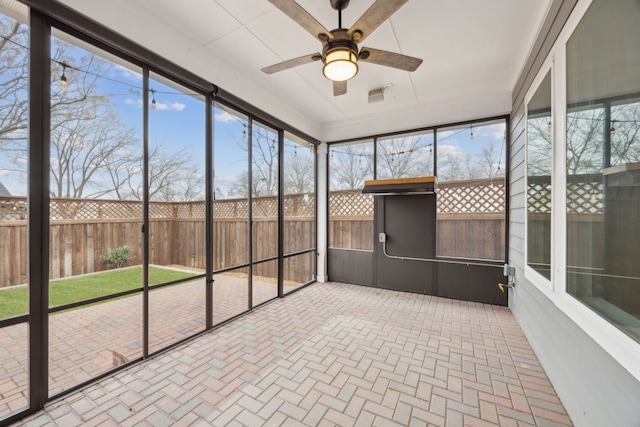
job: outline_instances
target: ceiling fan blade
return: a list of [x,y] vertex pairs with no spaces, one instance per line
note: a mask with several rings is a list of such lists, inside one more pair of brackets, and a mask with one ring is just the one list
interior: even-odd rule
[[353,40],[359,43],[367,37],[379,26],[396,12],[403,5],[409,1],[407,0],[377,0],[356,22],[348,31],[349,36],[353,36],[354,32],[358,31],[362,34],[360,36],[356,35]]
[[272,74],[281,71],[289,69],[294,67],[316,61],[321,59],[321,56],[318,52],[313,54],[307,55],[293,59],[289,60],[263,68],[260,70],[267,74]]
[[334,81],[333,84],[333,92],[334,96],[338,96],[343,95],[347,93],[347,81]]
[[316,40],[320,34],[326,35],[328,39],[332,39],[333,37],[330,32],[302,7],[293,0],[268,0],[272,4],[309,32]]
[[422,59],[412,57],[387,51],[364,47],[361,49],[359,61],[367,62],[399,69],[411,72],[415,71],[422,63]]

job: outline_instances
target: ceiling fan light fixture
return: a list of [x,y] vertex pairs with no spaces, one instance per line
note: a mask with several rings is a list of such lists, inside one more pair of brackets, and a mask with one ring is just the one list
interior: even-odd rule
[[357,51],[348,46],[337,46],[327,50],[324,57],[324,62],[323,73],[326,78],[333,81],[345,81],[354,77],[358,71],[357,61],[358,57]]

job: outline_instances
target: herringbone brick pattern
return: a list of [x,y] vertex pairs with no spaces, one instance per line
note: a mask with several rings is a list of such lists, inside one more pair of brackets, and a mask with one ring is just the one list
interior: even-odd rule
[[286,298],[275,301],[237,320],[182,346],[119,373],[50,405],[43,411],[22,422],[27,425],[172,425],[257,426],[261,425],[354,426],[548,426],[572,425],[565,410],[515,320],[507,308],[335,283],[312,285]]

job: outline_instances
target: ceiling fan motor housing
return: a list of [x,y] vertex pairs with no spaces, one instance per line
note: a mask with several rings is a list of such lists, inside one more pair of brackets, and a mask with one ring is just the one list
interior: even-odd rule
[[349,0],[330,0],[331,5],[333,9],[338,10],[342,10],[346,9],[349,4]]

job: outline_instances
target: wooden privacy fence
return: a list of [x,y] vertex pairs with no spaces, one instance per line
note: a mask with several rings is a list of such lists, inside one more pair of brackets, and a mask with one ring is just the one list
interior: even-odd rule
[[[138,201],[104,200],[52,199],[50,207],[50,278],[58,278],[104,270],[105,266],[100,260],[109,250],[126,244],[133,249],[132,265],[141,263],[142,235],[140,231],[142,219],[142,204]],[[437,238],[438,256],[504,260],[505,222],[505,183],[502,178],[443,183],[438,184],[437,209]],[[175,265],[204,270],[205,262],[205,204],[201,201],[191,202],[149,202],[150,263],[160,265]],[[373,196],[364,194],[359,190],[330,192],[330,245],[335,248],[373,250]],[[26,199],[22,197],[0,197],[0,287],[26,283],[27,242],[26,237]],[[248,199],[214,200],[214,270],[248,263]],[[285,196],[284,253],[290,253],[314,247],[314,199],[312,194]],[[584,221],[598,224],[603,211],[601,175],[569,177],[567,192],[571,227],[582,228]],[[258,260],[277,256],[277,197],[253,198],[253,259]],[[548,214],[550,204],[549,177],[529,178],[530,214]],[[313,256],[302,255],[285,263],[285,278],[308,280],[315,261]],[[255,270],[262,275],[275,278],[277,262],[265,262]],[[532,254],[545,250],[549,243],[536,236]],[[541,230],[550,227],[545,216],[539,216],[535,227]],[[577,228],[575,235],[582,235]]]
[[[438,256],[485,259],[490,260],[503,260],[505,256],[505,182],[500,178],[439,183],[437,197],[437,252]],[[330,192],[330,245],[335,248],[367,250],[373,250],[375,242],[373,231],[373,196],[364,194],[359,190]],[[602,246],[602,233],[603,196],[602,175],[574,175],[568,177],[567,194],[568,225],[573,245],[578,248],[591,248],[594,242],[588,242],[586,236],[594,236],[598,249]],[[549,214],[551,207],[551,181],[549,176],[529,177],[527,194],[529,202],[528,209],[531,220],[529,224],[529,258],[535,261],[548,259],[550,219]],[[585,265],[588,257],[593,256],[599,260],[603,259],[600,250],[590,250],[572,252],[572,265]]]
[[[498,260],[504,259],[505,219],[505,189],[503,177],[492,180],[488,179],[438,183],[437,204],[437,247],[439,256],[459,257]],[[374,208],[373,195],[362,194],[360,190],[330,192],[330,243],[333,248],[372,250],[374,246],[373,223],[373,212]]]
[[[104,200],[52,199],[50,204],[49,277],[53,279],[101,271],[108,268],[99,258],[118,246],[127,245],[133,250],[129,265],[140,265],[142,260],[142,203],[138,201]],[[157,265],[172,265],[205,270],[205,203],[201,202],[149,202],[149,263]],[[0,197],[0,288],[27,282],[27,244],[26,199],[22,197]],[[214,246],[214,271],[248,263],[247,199],[214,200],[213,242]],[[285,199],[284,246],[285,254],[314,248],[314,201],[311,195],[287,195]],[[277,198],[272,197],[253,198],[253,261],[277,256]],[[310,281],[316,257],[307,254],[294,257],[285,262],[284,280],[300,282]],[[277,262],[266,262],[257,265],[254,274],[269,277],[277,277]]]

